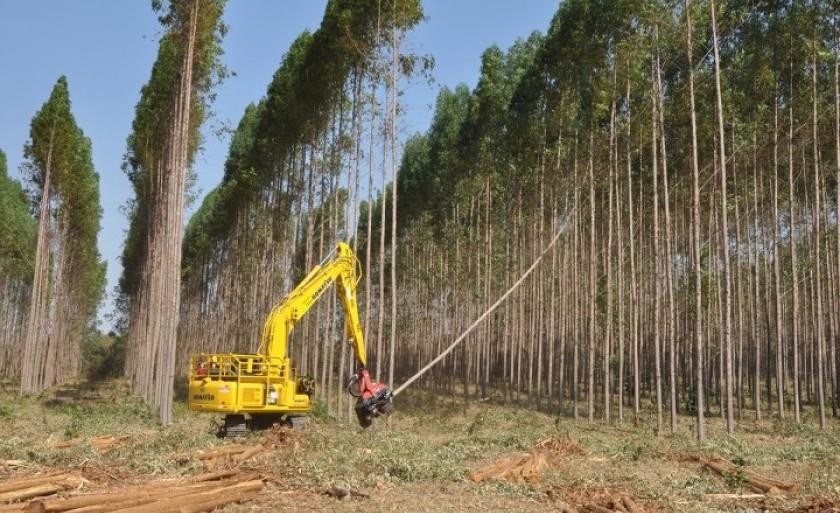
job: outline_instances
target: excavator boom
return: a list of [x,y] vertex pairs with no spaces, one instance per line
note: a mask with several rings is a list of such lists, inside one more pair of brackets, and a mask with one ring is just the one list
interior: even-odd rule
[[314,380],[298,376],[288,354],[288,339],[296,324],[335,282],[344,311],[346,336],[352,346],[358,369],[348,384],[348,391],[357,398],[356,411],[360,424],[364,427],[368,427],[376,416],[390,414],[392,396],[390,387],[372,380],[366,366],[367,357],[356,297],[356,291],[360,276],[358,260],[349,246],[342,241],[326,259],[310,271],[300,283],[270,311],[264,326],[259,348],[256,354],[218,354],[201,353],[192,356],[190,361],[188,405],[192,410],[225,414],[227,434],[247,431],[245,414],[250,417],[250,426],[269,425],[280,418],[290,419],[294,425],[312,409],[311,397],[314,392]]

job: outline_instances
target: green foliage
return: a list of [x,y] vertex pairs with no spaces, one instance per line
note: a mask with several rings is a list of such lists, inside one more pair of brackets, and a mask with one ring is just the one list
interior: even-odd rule
[[125,362],[125,339],[113,332],[104,335],[97,332],[91,332],[83,342],[83,371],[88,380],[95,381],[118,377],[122,374]]
[[[326,130],[337,105],[344,100],[344,86],[351,74],[367,66],[379,38],[386,39],[391,32],[391,19],[377,14],[391,12],[393,0],[329,0],[319,29],[314,32],[303,32],[291,45],[267,89],[266,96],[257,104],[248,106],[232,138],[222,183],[209,194],[189,223],[185,237],[183,270],[186,275],[196,268],[197,261],[230,234],[238,215],[242,215],[260,192],[278,179],[287,181],[293,193],[303,193],[295,188],[299,180],[289,172],[289,159],[297,157],[297,151],[309,144],[315,144]],[[417,24],[424,17],[419,0],[400,1],[401,16],[397,19],[398,28],[407,29]],[[402,64],[409,71],[419,64],[413,59],[407,59]],[[428,68],[430,62],[422,61],[421,67]]]
[[[127,140],[127,149],[123,164],[123,168],[134,188],[135,198],[128,203],[129,229],[122,255],[123,270],[118,288],[123,297],[119,303],[125,309],[126,298],[132,296],[139,284],[148,228],[150,204],[154,202],[152,191],[164,153],[174,115],[175,95],[180,83],[180,70],[188,36],[191,2],[177,1],[164,2],[155,0],[152,7],[158,13],[165,32],[159,41],[158,53],[148,82],[142,87],[140,99],[136,105],[132,131]],[[200,128],[209,109],[212,87],[223,78],[226,72],[219,59],[222,52],[220,44],[226,29],[222,22],[223,0],[202,0],[198,10],[193,57],[190,129],[188,136],[188,167],[191,166],[200,143]]]
[[27,198],[23,189],[19,183],[8,176],[6,155],[0,150],[0,220],[0,278],[8,276],[21,280],[31,280],[35,243],[35,223],[29,211]]
[[25,163],[22,167],[33,190],[33,200],[39,208],[46,208],[42,203],[47,170],[51,173],[47,200],[53,207],[52,215],[57,219],[52,237],[61,241],[61,258],[63,262],[63,289],[67,295],[62,300],[73,307],[68,309],[73,336],[81,337],[89,324],[94,322],[96,310],[101,300],[105,284],[105,264],[100,258],[97,241],[102,213],[99,191],[99,177],[93,166],[90,140],[78,126],[72,113],[68,83],[63,75],[57,81],[47,101],[32,119],[29,140],[24,148]]

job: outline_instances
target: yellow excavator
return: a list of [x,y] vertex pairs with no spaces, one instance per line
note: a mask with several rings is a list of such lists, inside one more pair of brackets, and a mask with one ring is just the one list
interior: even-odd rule
[[188,405],[191,410],[225,414],[225,424],[221,431],[222,436],[239,436],[251,430],[268,427],[278,422],[285,422],[296,428],[302,427],[311,408],[315,384],[313,379],[298,376],[287,353],[287,340],[295,325],[310,309],[334,282],[344,310],[346,334],[352,346],[358,369],[351,377],[347,387],[348,391],[356,400],[355,411],[361,427],[370,427],[374,418],[392,413],[392,391],[387,385],[373,381],[366,366],[366,351],[356,298],[356,290],[361,275],[359,261],[349,246],[342,242],[285,297],[272,309],[265,323],[258,354],[204,353],[191,355],[188,376]]

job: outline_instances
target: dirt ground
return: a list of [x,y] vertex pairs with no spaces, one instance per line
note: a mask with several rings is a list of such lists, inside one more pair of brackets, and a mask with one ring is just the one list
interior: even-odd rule
[[[728,436],[719,417],[709,418],[708,441],[700,445],[693,439],[693,418],[679,418],[679,433],[655,436],[655,419],[647,411],[636,427],[627,408],[625,423],[586,422],[486,401],[465,404],[461,399],[446,400],[420,393],[396,398],[397,412],[388,423],[380,422],[367,431],[321,414],[314,417],[305,431],[293,432],[284,428],[256,433],[243,440],[220,440],[213,435],[213,417],[187,411],[183,404],[176,404],[176,424],[163,429],[155,424],[151,411],[129,395],[121,382],[89,389],[68,388],[37,398],[19,399],[12,389],[0,392],[0,418],[6,430],[0,441],[0,481],[57,469],[78,474],[88,482],[83,489],[64,492],[75,494],[235,467],[261,475],[266,484],[255,500],[223,507],[220,511],[456,512],[465,511],[563,511],[566,506],[582,511],[622,510],[621,497],[628,498],[642,511],[729,512],[840,512],[840,423],[833,419],[827,432],[817,430],[811,417],[804,426],[778,421],[756,422],[746,411],[735,436]],[[704,467],[700,460],[716,455],[741,468],[796,485],[797,491],[746,498],[738,495],[756,494],[740,471],[724,477]],[[263,445],[269,449],[244,462],[216,461],[212,469],[191,454],[234,443]],[[526,472],[506,472],[503,467],[525,462]],[[113,444],[103,448],[102,439]]]

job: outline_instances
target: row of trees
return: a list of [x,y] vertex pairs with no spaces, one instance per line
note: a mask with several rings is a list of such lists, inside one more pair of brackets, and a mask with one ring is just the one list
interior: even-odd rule
[[18,185],[9,181],[3,169],[7,216],[3,219],[5,236],[2,260],[4,294],[3,298],[4,346],[7,376],[20,374],[22,393],[34,393],[77,376],[82,366],[81,343],[94,327],[97,307],[101,299],[105,283],[105,266],[96,248],[101,216],[98,177],[93,168],[90,141],[76,124],[71,109],[67,80],[62,76],[55,85],[49,98],[32,120],[29,141],[24,148],[25,162],[21,169],[31,187],[31,198],[37,222],[31,218]]
[[123,166],[136,193],[129,205],[129,231],[122,256],[123,272],[119,285],[120,305],[124,315],[121,327],[126,337],[126,371],[134,390],[156,409],[162,423],[170,424],[179,307],[182,234],[188,172],[200,143],[200,127],[206,115],[212,85],[224,74],[217,57],[221,54],[220,41],[225,29],[221,21],[224,0],[172,0],[167,3],[152,1],[164,31],[149,82],[142,88]]
[[[364,182],[372,195],[374,179],[381,184],[377,168],[396,170],[394,125],[397,75],[411,74],[421,60],[413,56],[399,56],[398,45],[403,33],[422,18],[419,2],[412,0],[330,0],[318,31],[302,33],[291,46],[267,89],[266,97],[247,108],[232,138],[222,183],[209,193],[187,227],[184,243],[180,331],[177,370],[186,369],[186,357],[195,351],[256,351],[267,312],[306,272],[331,252],[337,241],[351,238],[357,224]],[[320,303],[294,331],[290,352],[300,372],[316,377],[326,395],[340,402],[330,405],[336,411],[349,416],[351,404],[342,392],[345,378],[355,367],[349,347],[343,340],[340,308],[334,297]]]
[[[504,52],[494,46],[483,54],[481,76],[475,89],[441,90],[430,130],[407,141],[399,176],[399,306],[391,328],[401,334],[397,376],[407,376],[432,357],[498,297],[545,248],[554,233],[563,232],[540,269],[442,365],[426,379],[427,386],[474,397],[492,394],[594,419],[638,417],[645,401],[652,402],[660,431],[667,411],[674,431],[679,413],[697,414],[696,435],[704,437],[704,415],[722,414],[733,431],[737,418],[771,413],[799,421],[809,416],[825,427],[827,410],[840,415],[838,343],[840,337],[840,227],[838,212],[840,169],[840,96],[838,89],[840,20],[835,2],[745,2],[621,0],[617,1],[568,0],[561,5],[546,35],[535,34]],[[390,230],[374,218],[375,233]]]
[[30,214],[28,199],[22,186],[8,175],[6,154],[0,151],[0,379],[19,379],[21,364],[20,356],[26,329],[26,316],[32,279],[35,232],[34,220]]

